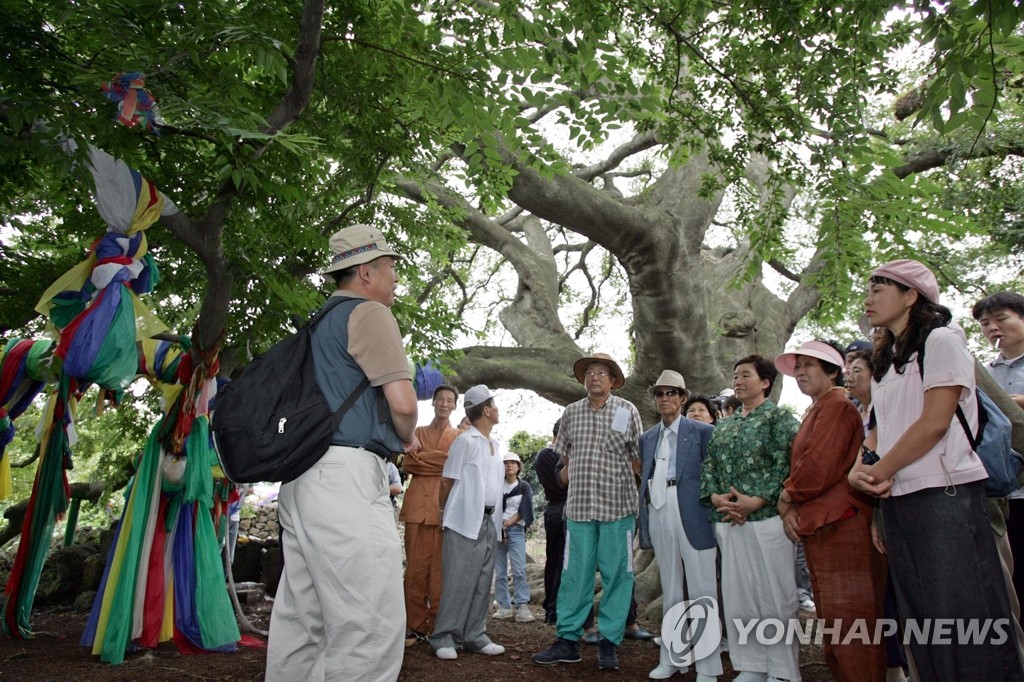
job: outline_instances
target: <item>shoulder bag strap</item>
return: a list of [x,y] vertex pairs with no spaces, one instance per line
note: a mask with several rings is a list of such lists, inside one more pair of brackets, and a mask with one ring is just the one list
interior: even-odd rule
[[[972,433],[965,415],[958,401],[956,411],[956,415],[973,451],[977,452],[977,447],[980,440],[980,426],[981,428],[980,417],[981,407],[980,400],[975,393],[975,398],[978,405],[979,421],[979,433],[977,437]],[[927,340],[927,335],[917,353],[917,361],[922,379],[924,378],[924,354],[925,344]]]

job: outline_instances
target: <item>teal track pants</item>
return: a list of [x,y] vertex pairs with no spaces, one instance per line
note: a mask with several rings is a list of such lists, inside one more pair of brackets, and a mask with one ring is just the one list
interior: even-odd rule
[[635,516],[631,515],[612,521],[567,521],[566,546],[557,604],[557,635],[574,642],[582,636],[584,623],[593,605],[596,572],[600,572],[603,592],[600,604],[598,630],[601,636],[617,645],[621,644],[633,590],[634,578],[632,558]]

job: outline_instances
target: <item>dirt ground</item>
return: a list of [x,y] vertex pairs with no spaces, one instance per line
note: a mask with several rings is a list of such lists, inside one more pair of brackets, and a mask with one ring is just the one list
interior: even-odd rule
[[[14,641],[0,635],[0,681],[62,682],[139,681],[149,682],[222,681],[263,681],[266,649],[259,647],[240,647],[236,653],[183,656],[168,642],[155,650],[129,654],[123,664],[115,666],[102,663],[78,643],[86,622],[86,614],[62,610],[35,612],[31,624],[38,634],[33,640]],[[554,630],[540,621],[528,624],[491,620],[488,627],[491,639],[506,646],[506,654],[497,657],[463,654],[455,661],[439,661],[426,643],[406,649],[400,680],[421,680],[462,682],[529,679],[533,681],[605,678],[641,680],[658,664],[658,649],[652,642],[625,641],[619,652],[621,668],[618,672],[598,671],[596,647],[584,646],[582,663],[544,668],[533,664],[529,656],[549,645],[554,638]],[[804,682],[824,682],[832,680],[817,647],[805,646],[800,654]],[[267,629],[270,601],[250,612],[250,618],[258,628]],[[730,680],[733,676],[725,654],[726,673],[720,680]],[[692,670],[688,675],[672,679],[689,682],[697,676]],[[540,607],[533,606],[534,615],[541,615]],[[640,622],[655,631],[653,624]]]

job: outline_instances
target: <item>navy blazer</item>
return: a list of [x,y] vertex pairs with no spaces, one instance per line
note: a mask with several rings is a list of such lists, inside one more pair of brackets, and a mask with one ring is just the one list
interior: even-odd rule
[[[675,488],[669,488],[669,494],[674,490],[678,499],[682,525],[689,543],[697,550],[709,549],[717,546],[713,526],[709,518],[708,509],[700,504],[700,483],[702,464],[707,455],[707,446],[715,427],[681,416],[678,419],[678,436],[676,448]],[[639,496],[640,539],[642,547],[650,548],[648,497],[648,484],[654,472],[656,453],[662,426],[660,422],[643,433],[640,439],[642,469]]]

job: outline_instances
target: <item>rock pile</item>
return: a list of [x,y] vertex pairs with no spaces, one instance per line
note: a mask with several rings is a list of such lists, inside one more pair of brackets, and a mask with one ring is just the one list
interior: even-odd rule
[[255,508],[243,507],[241,519],[239,525],[239,537],[245,536],[251,539],[260,540],[275,540],[279,538],[278,510],[276,500],[257,505]]

